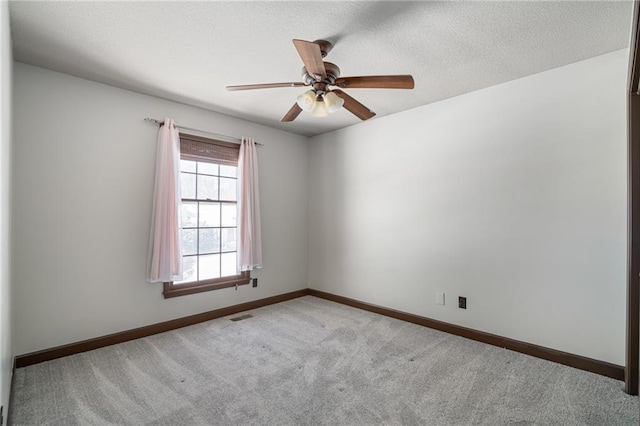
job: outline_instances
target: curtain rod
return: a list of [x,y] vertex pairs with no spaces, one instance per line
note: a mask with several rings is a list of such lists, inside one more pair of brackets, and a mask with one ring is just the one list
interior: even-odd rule
[[[240,138],[219,134],[204,130],[197,129],[179,125],[176,122],[176,126],[182,129],[189,130],[202,133],[206,133],[210,135],[214,136],[219,139],[225,139],[230,142],[237,143],[241,143],[242,141]],[[160,125],[164,125],[164,122],[165,121],[147,117],[144,120]],[[255,144],[260,146],[264,146],[264,144],[258,142],[254,142]]]

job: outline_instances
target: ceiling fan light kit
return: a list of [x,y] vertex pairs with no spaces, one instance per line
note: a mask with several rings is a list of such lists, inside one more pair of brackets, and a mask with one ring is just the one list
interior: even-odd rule
[[310,86],[311,88],[297,97],[296,102],[280,121],[285,122],[293,121],[303,110],[315,117],[325,117],[343,107],[362,120],[366,120],[373,117],[375,113],[340,89],[330,89],[329,86],[336,86],[342,89],[365,88],[414,89],[413,76],[407,75],[340,77],[340,70],[338,66],[332,63],[323,61],[323,59],[333,47],[331,43],[325,40],[309,41],[294,39],[293,43],[304,65],[302,72],[303,82],[274,83],[226,86],[227,90],[246,90],[283,87],[291,87]]
[[332,113],[342,108],[344,104],[344,100],[332,92],[328,92],[324,97],[324,103],[326,104],[328,112]]
[[329,114],[328,109],[326,105],[321,96],[318,96],[318,97],[313,105],[313,107],[310,111],[310,115],[314,117],[325,117]]
[[305,92],[297,97],[297,103],[303,111],[311,111],[316,101],[316,96],[314,91],[310,90]]
[[333,112],[338,111],[344,104],[344,100],[331,91],[323,95],[318,94],[312,90],[305,92],[297,97],[297,104],[302,110],[310,112],[310,115],[316,117],[324,117]]

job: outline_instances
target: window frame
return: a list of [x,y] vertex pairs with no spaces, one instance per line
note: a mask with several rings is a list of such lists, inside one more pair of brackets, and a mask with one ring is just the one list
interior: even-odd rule
[[[176,284],[172,282],[164,282],[163,294],[165,299],[175,297],[209,291],[249,284],[251,281],[250,271],[240,271],[239,275],[227,276],[218,278],[208,279],[186,283]],[[239,151],[239,145],[214,139],[182,133],[180,133],[180,139],[181,147],[183,140],[187,141],[217,145],[220,147],[231,148]],[[230,165],[229,161],[222,161],[216,164]],[[183,158],[185,159],[194,160],[194,158]],[[181,159],[183,159],[182,150],[181,151]],[[181,203],[183,202],[181,193]],[[237,160],[235,165],[237,168]]]

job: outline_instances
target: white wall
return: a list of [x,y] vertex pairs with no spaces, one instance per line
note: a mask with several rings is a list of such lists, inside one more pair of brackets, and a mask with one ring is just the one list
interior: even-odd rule
[[[341,295],[597,359],[624,365],[626,220],[626,114],[625,93],[627,50],[623,50],[395,115],[380,118],[311,139],[310,148],[306,138],[215,113],[106,86],[22,64],[14,66],[13,273],[15,354],[25,353],[299,289],[307,286]],[[256,290],[249,286],[163,300],[160,285],[144,282],[156,128],[141,120],[145,117],[172,117],[179,123],[224,134],[253,136],[267,146],[259,148],[266,267],[257,273],[261,285]],[[457,295],[468,296],[468,310],[456,309]],[[447,305],[435,305],[435,292],[446,292]]]
[[11,148],[11,116],[12,56],[9,20],[8,2],[2,1],[0,5],[0,134],[0,273],[0,405],[4,405],[4,412],[5,420],[7,415],[13,360],[11,310],[10,233],[10,190],[11,172],[10,168]]
[[[626,76],[628,51],[622,50],[585,61],[312,138],[310,152],[310,287],[328,292],[624,366],[626,263]],[[457,309],[457,296],[467,296],[468,310]],[[446,293],[446,306],[435,305],[436,292]]]
[[[14,69],[14,176],[13,189],[15,353],[22,354],[296,290],[307,287],[308,173],[308,143],[306,138],[208,111],[95,83],[16,62]],[[145,280],[151,209],[157,127],[142,120],[146,117],[162,118],[172,117],[179,124],[227,135],[253,137],[265,145],[258,148],[262,213],[264,268],[253,275],[259,278],[259,287],[244,286],[163,300],[161,284],[148,284]]]

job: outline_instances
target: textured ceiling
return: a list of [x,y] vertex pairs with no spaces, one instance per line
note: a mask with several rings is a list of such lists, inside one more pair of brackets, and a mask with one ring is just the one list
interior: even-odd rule
[[627,47],[629,43],[632,2],[368,2],[184,2],[42,2],[10,1],[10,16],[15,60],[127,89],[202,107],[304,135],[314,135],[358,123],[359,119],[343,109],[325,118],[314,118],[304,112],[292,123],[278,122],[305,88],[283,88],[236,92],[225,91],[225,85],[236,84],[299,81],[302,64],[292,43],[293,38],[308,40],[326,39],[334,43],[334,48],[325,59],[338,65],[343,76],[387,74],[413,74],[415,81],[415,90],[354,89],[346,90],[380,117]]

